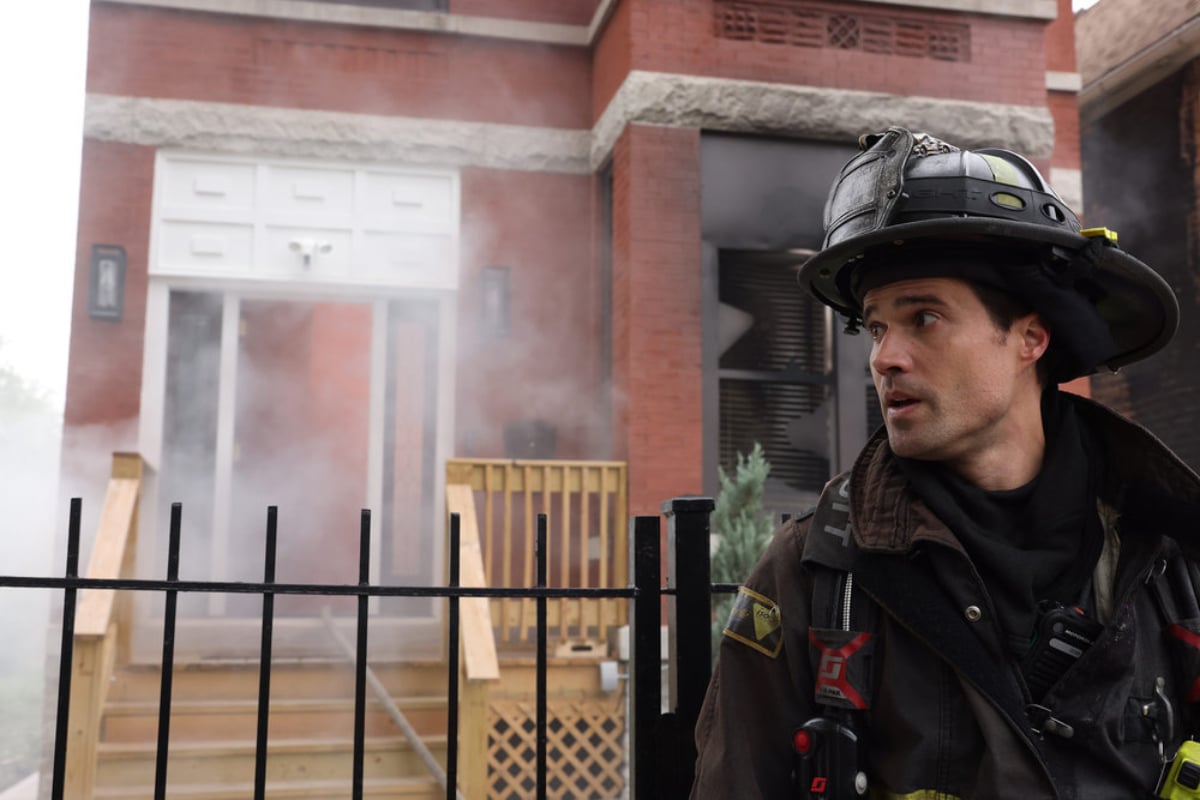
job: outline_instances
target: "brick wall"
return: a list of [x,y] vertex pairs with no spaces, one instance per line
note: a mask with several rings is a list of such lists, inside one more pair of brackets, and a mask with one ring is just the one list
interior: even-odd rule
[[1050,162],[1056,167],[1079,169],[1081,164],[1080,157],[1080,128],[1077,95],[1070,92],[1048,92],[1046,102],[1053,119],[1055,128],[1055,148]]
[[1083,130],[1084,189],[1088,224],[1113,228],[1119,232],[1121,246],[1159,272],[1175,290],[1181,306],[1181,326],[1173,342],[1158,354],[1123,369],[1119,374],[1093,377],[1093,396],[1127,413],[1150,428],[1193,467],[1200,465],[1200,430],[1194,418],[1194,399],[1200,387],[1195,364],[1200,363],[1200,294],[1194,253],[1189,259],[1190,244],[1196,241],[1197,176],[1194,137],[1200,80],[1186,70],[1184,75],[1172,76]]
[[[1045,105],[1044,22],[848,2],[802,2],[817,11],[970,27],[970,59],[962,62],[717,37],[714,0],[620,0],[593,51],[474,37],[293,22],[98,3],[92,6],[88,89],[100,93],[571,128],[590,128],[631,69],[1031,105]],[[456,449],[465,455],[502,455],[504,424],[532,415],[558,427],[559,457],[618,457],[631,461],[631,513],[656,513],[663,498],[702,490],[699,131],[633,126],[623,133],[613,154],[612,408],[588,400],[603,392],[600,291],[594,244],[595,193],[592,178],[473,169],[463,171],[463,281],[459,299]],[[125,244],[131,257],[125,322],[96,338],[86,318],[73,333],[68,424],[137,415],[153,152],[139,148],[87,143],[79,250],[98,240]],[[582,24],[589,21],[597,0],[451,0],[453,13]],[[478,326],[479,270],[490,263],[510,267],[511,339],[491,342]],[[1053,163],[1070,164],[1070,107],[1052,99],[1060,143]],[[124,359],[103,375],[88,373],[89,356],[108,344]],[[602,445],[612,424],[612,453]]]
[[[129,451],[137,449],[137,418],[140,408],[146,304],[148,242],[154,151],[149,148],[84,140],[81,162],[81,186],[60,470],[60,490],[64,509],[67,497],[78,496],[84,498],[85,530],[94,530],[114,451]],[[123,245],[127,254],[123,316],[120,321],[94,320],[88,314],[91,246],[95,244]]]
[[1072,72],[1076,71],[1076,59],[1074,17],[1071,0],[1058,0],[1057,5],[1058,17],[1046,26],[1045,41],[1045,69],[1051,71]]
[[717,37],[714,13],[718,0],[624,0],[630,8],[632,31],[632,68],[638,69],[912,95],[922,95],[988,102],[1041,105],[1045,97],[1045,62],[1042,56],[1045,23],[1038,20],[963,14],[845,2],[839,3],[799,0],[773,0],[742,5],[801,7],[821,13],[861,16],[929,25],[969,25],[970,60],[956,63],[936,59],[866,52],[858,50],[745,41]]
[[631,9],[634,4],[631,0],[621,0],[600,33],[595,45],[593,58],[592,99],[592,119],[598,119],[610,102],[631,68],[632,50]]
[[455,14],[503,18],[548,23],[583,25],[589,25],[600,0],[450,0],[449,12]]
[[[1078,107],[1078,95],[1071,91],[1047,91],[1047,103],[1053,117],[1055,128],[1055,146],[1052,162],[1055,167],[1075,169],[1080,168],[1079,147],[1080,137]],[[1058,17],[1045,27],[1044,42],[1046,70],[1060,72],[1072,73],[1076,71],[1074,36],[1074,21],[1071,0],[1058,0]]]
[[[462,256],[459,300],[456,453],[463,456],[504,457],[504,426],[515,421],[536,419],[551,423],[557,431],[557,458],[607,458],[608,405],[602,397],[599,286],[592,241],[593,183],[589,176],[520,173],[470,168],[462,172]],[[481,326],[480,270],[486,265],[508,266],[511,303],[509,334],[499,339]]]
[[[67,427],[108,423],[135,418],[139,411],[145,322],[150,211],[154,157],[153,149],[128,145],[85,141],[82,154],[80,208],[64,422]],[[124,246],[127,258],[123,319],[119,321],[92,320],[88,315],[90,251],[93,243]]]
[[702,492],[702,401],[699,131],[631,125],[619,139],[614,154],[613,223],[613,322],[614,440],[618,458],[629,459],[630,514],[657,514],[662,501],[676,495]]
[[99,93],[284,107],[571,128],[590,127],[590,54],[583,48],[556,47],[492,39],[229,16],[100,3],[92,6],[89,41],[88,91]]

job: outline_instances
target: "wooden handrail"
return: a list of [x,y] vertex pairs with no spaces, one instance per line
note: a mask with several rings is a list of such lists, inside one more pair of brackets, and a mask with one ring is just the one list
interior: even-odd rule
[[[488,472],[492,470],[510,468],[511,483],[505,488],[512,492],[562,492],[565,474],[568,491],[577,492],[582,490],[616,492],[624,490],[620,482],[627,463],[618,461],[593,461],[494,459],[456,459],[447,459],[447,483],[466,484],[476,491],[485,489]],[[586,470],[586,479],[581,477]]]
[[[463,597],[459,602],[462,660],[461,664],[462,690],[460,709],[460,787],[467,798],[482,798],[488,795],[488,705],[489,686],[500,679],[499,664],[489,602],[487,597]],[[460,585],[464,587],[486,587],[487,583],[480,544],[473,492],[469,485],[448,483],[446,487],[447,514],[459,514],[459,551]]]
[[[94,793],[101,718],[112,676],[118,663],[128,660],[129,630],[131,626],[128,602],[118,602],[115,591],[90,589],[83,592],[77,609],[71,681],[70,722],[63,795],[70,800],[89,800]],[[110,579],[131,576],[137,535],[138,504],[144,464],[138,454],[116,452],[86,577]]]
[[[460,600],[460,617],[463,657],[466,679],[474,681],[498,680],[500,676],[496,646],[488,597],[465,597]],[[457,513],[460,519],[460,585],[464,587],[487,587],[473,496],[470,486],[459,484],[446,484],[447,507],[450,514]]]
[[[110,579],[125,577],[126,556],[133,553],[132,539],[135,535],[137,505],[142,475],[142,460],[137,454],[117,453],[113,455],[112,476],[109,481],[86,577]],[[77,612],[76,637],[97,637],[106,635],[113,619],[116,591],[111,589],[88,589],[83,592]]]

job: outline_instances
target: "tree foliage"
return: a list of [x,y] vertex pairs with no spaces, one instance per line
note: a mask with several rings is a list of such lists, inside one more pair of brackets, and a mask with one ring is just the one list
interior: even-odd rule
[[[757,442],[748,457],[739,452],[733,476],[719,468],[720,486],[712,520],[712,528],[719,538],[712,560],[712,581],[718,583],[739,583],[745,580],[765,549],[771,537],[773,526],[770,518],[763,508],[764,485],[771,468]],[[732,595],[721,595],[715,606],[713,626],[713,649],[715,653],[734,598]]]
[[0,365],[0,421],[16,421],[24,418],[55,414],[54,408],[48,392],[24,378],[8,366]]
[[[49,392],[34,382],[25,378],[9,365],[0,362],[0,423],[11,423],[34,417],[55,417],[57,413]],[[0,340],[0,350],[3,350],[3,340]]]

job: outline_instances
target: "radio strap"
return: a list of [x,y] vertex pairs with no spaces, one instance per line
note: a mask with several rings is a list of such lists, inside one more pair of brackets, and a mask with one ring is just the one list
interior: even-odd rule
[[811,624],[808,635],[815,679],[814,700],[828,710],[863,711],[870,707],[874,685],[872,667],[878,609],[874,602],[854,586],[853,565],[858,553],[851,532],[849,508],[849,477],[837,477],[822,493],[810,527],[812,551],[806,550],[806,560],[813,577]]

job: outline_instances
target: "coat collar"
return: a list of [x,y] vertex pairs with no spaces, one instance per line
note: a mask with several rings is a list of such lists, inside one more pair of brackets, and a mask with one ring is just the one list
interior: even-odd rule
[[[870,439],[856,461],[850,473],[850,521],[855,545],[863,552],[907,553],[919,542],[935,542],[961,551],[959,541],[911,490],[888,444],[885,430],[881,427]],[[1108,459],[1108,480],[1103,491],[1108,501],[1119,508],[1125,487],[1135,483],[1148,484],[1163,494],[1195,505],[1200,518],[1200,477],[1148,430],[1093,401],[1074,395],[1064,395],[1076,408],[1083,422],[1097,432],[1107,451],[1118,456]],[[1194,546],[1200,550],[1200,534],[1198,530]]]

